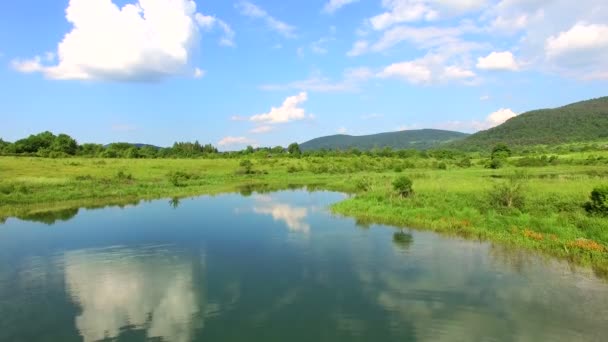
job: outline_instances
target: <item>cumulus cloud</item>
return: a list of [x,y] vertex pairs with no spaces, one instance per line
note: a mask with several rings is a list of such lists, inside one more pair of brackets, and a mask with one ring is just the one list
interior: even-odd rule
[[249,17],[263,20],[270,29],[277,32],[282,35],[288,38],[295,38],[295,27],[277,19],[269,14],[263,9],[256,5],[248,1],[241,1],[234,6],[237,8],[242,15]]
[[512,53],[508,51],[503,52],[491,52],[488,56],[479,58],[476,67],[482,70],[507,71],[515,71],[519,69],[519,67]]
[[474,72],[464,67],[456,65],[445,65],[445,61],[443,57],[438,55],[428,55],[419,59],[392,64],[384,68],[377,76],[381,78],[396,78],[405,80],[413,84],[421,84],[426,85],[430,84],[443,83],[454,81],[460,81],[469,82],[474,80],[476,76]]
[[324,13],[328,13],[330,14],[335,12],[345,6],[353,3],[358,1],[360,0],[329,0],[324,6],[323,11]]
[[578,23],[567,31],[561,32],[555,36],[551,36],[547,39],[545,47],[548,58],[557,58],[568,55],[574,55],[579,56],[585,54],[594,54],[604,52],[604,56],[608,47],[608,25],[603,25]]
[[302,92],[297,95],[286,98],[280,107],[272,107],[270,112],[256,115],[250,117],[250,121],[254,122],[270,124],[278,124],[287,123],[293,121],[303,120],[312,116],[307,115],[304,109],[299,106],[308,100],[308,96],[306,92]]
[[240,145],[255,144],[255,141],[246,137],[241,136],[237,137],[232,136],[228,136],[223,138],[218,142],[218,146],[223,147],[233,146],[236,145]]
[[488,126],[488,128],[490,127],[494,127],[501,124],[514,117],[518,115],[511,110],[512,109],[502,108],[492,113],[486,118],[486,122]]
[[608,7],[605,0],[586,0],[582,2],[563,0],[542,1],[538,0],[501,0],[498,4],[488,9],[481,18],[488,22],[492,33],[505,33],[514,35],[515,47],[518,51],[518,59],[525,62],[527,68],[556,73],[567,77],[588,79],[589,78],[608,78],[608,50],[606,41],[608,16]]
[[72,24],[72,28],[58,45],[58,65],[44,65],[39,57],[27,60],[14,60],[13,65],[16,70],[24,72],[40,72],[50,79],[69,80],[151,81],[158,80],[168,76],[183,73],[189,62],[191,51],[198,41],[198,27],[195,19],[197,15],[195,2],[191,0],[142,0],[120,7],[108,0],[70,0],[66,12],[66,20]]

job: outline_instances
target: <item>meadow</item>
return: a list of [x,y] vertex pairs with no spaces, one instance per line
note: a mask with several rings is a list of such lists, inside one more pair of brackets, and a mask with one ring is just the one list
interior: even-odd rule
[[[574,265],[590,265],[599,275],[608,276],[608,221],[606,217],[590,214],[584,208],[593,189],[608,183],[608,151],[590,151],[586,152],[564,152],[555,158],[522,156],[505,158],[503,166],[496,169],[488,168],[488,157],[477,154],[464,158],[411,157],[394,155],[384,157],[376,155],[278,157],[269,155],[183,159],[135,159],[0,157],[0,223],[12,217],[49,223],[71,217],[80,209],[133,204],[143,200],[166,198],[176,201],[188,196],[238,192],[244,195],[292,188],[339,191],[351,194],[346,200],[332,205],[334,214],[355,217],[361,226],[377,223],[428,230],[530,250],[569,260]],[[393,187],[394,180],[404,175],[413,181],[413,194],[405,199]]]

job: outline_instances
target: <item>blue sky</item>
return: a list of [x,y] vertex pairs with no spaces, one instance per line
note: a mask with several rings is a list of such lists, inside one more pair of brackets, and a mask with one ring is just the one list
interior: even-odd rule
[[80,142],[130,141],[167,146],[176,141],[210,142],[224,149],[239,149],[249,144],[264,146],[284,145],[338,132],[358,135],[405,129],[438,128],[471,132],[492,127],[513,116],[531,109],[557,106],[584,99],[608,95],[608,4],[603,0],[369,0],[249,1],[131,0],[47,0],[33,5],[20,1],[1,1],[0,11],[0,137],[10,141],[45,130],[70,134]]

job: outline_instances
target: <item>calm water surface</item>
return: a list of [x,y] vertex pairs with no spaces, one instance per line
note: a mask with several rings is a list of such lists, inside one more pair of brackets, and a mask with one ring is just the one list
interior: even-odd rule
[[153,201],[133,207],[67,211],[53,217],[46,215],[32,216],[29,221],[10,219],[0,226],[0,341],[353,341],[608,341],[608,283],[583,270],[574,270],[565,264],[486,244],[382,226],[361,226],[351,219],[333,217],[326,206],[344,197],[338,193],[290,191],[244,197],[231,195],[170,201]]

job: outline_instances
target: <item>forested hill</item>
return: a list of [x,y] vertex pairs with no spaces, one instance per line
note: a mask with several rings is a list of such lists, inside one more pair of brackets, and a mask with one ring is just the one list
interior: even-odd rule
[[450,144],[451,147],[461,148],[469,150],[476,150],[489,149],[497,143],[504,143],[510,146],[518,146],[552,144],[589,141],[608,138],[608,96],[595,99],[579,102],[558,108],[536,110],[524,113],[507,121],[501,125],[472,135],[463,140]]
[[303,151],[318,150],[324,149],[331,150],[346,150],[350,149],[369,150],[376,148],[380,148],[389,147],[393,149],[418,149],[422,150],[431,148],[435,148],[445,143],[462,139],[468,136],[468,134],[459,132],[431,129],[423,129],[421,130],[409,130],[361,136],[340,135],[336,135],[317,138],[301,144],[300,146]]

